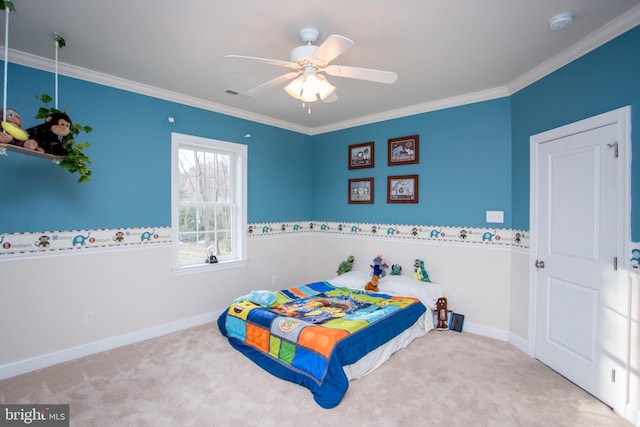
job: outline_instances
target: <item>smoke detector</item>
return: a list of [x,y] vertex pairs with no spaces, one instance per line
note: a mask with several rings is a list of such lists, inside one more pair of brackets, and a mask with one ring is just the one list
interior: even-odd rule
[[551,18],[548,23],[549,25],[549,29],[554,31],[558,31],[567,28],[572,25],[574,19],[574,15],[570,13],[562,13]]

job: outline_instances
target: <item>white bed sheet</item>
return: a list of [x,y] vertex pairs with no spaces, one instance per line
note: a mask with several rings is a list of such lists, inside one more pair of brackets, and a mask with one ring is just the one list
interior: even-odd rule
[[[353,364],[344,366],[344,372],[349,380],[357,379],[371,372],[388,360],[395,352],[407,346],[414,340],[425,335],[434,328],[433,319],[433,309],[438,298],[442,296],[442,290],[438,284],[430,282],[421,282],[407,276],[386,276],[378,281],[379,292],[392,295],[417,297],[427,308],[426,312],[409,328],[385,344],[372,351]],[[343,286],[355,289],[362,289],[371,278],[369,274],[362,272],[352,271],[328,280],[333,286]]]

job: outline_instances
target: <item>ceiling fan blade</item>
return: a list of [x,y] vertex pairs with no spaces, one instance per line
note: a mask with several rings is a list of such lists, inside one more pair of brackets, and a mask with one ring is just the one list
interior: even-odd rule
[[287,61],[285,61],[263,58],[246,56],[238,55],[227,55],[223,57],[226,59],[235,59],[248,60],[252,61],[266,64],[292,68],[292,69],[297,70],[299,66],[295,63]]
[[286,74],[279,76],[260,85],[253,88],[243,93],[246,97],[252,97],[266,90],[283,83],[284,82],[292,79],[298,76],[301,72],[291,72]]
[[338,100],[339,98],[335,90],[331,93],[331,94],[324,99],[321,101],[325,103],[330,103]]
[[379,70],[337,65],[328,65],[323,71],[332,76],[351,78],[371,81],[381,83],[391,84],[396,82],[398,77],[397,73],[393,72]]
[[353,46],[354,42],[352,40],[342,36],[336,35],[330,35],[318,48],[313,54],[313,58],[317,58],[327,64],[335,58]]

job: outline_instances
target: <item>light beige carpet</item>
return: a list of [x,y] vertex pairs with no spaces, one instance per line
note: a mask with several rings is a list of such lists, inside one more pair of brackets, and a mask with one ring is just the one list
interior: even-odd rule
[[369,375],[351,382],[348,392],[338,407],[328,410],[318,406],[307,389],[271,376],[231,347],[213,323],[162,337],[109,351],[1,381],[0,403],[70,403],[71,426],[199,426],[406,426],[591,426],[631,426],[605,405],[540,363],[506,343],[466,333],[434,331],[397,353],[386,363]]

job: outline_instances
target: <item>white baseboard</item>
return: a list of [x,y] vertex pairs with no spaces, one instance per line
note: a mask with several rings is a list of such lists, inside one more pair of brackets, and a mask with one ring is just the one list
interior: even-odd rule
[[0,380],[26,373],[97,353],[149,339],[208,323],[215,321],[222,312],[218,312],[208,313],[142,330],[132,332],[98,341],[15,362],[0,366]]
[[529,353],[529,342],[520,337],[515,335],[511,332],[499,329],[476,324],[470,322],[464,324],[464,332],[472,333],[478,335],[498,340],[507,342],[524,353],[532,357]]
[[524,353],[532,357],[534,356],[530,353],[529,342],[518,336],[513,334],[514,333],[509,333],[509,337],[508,342],[516,348],[523,352]]
[[627,404],[624,413],[617,413],[634,426],[640,427],[640,408],[636,407],[636,406],[631,404]]
[[[222,312],[218,311],[197,316],[129,333],[39,356],[0,366],[0,380],[8,378],[76,359],[112,349],[168,334],[215,321]],[[526,353],[527,342],[504,330],[466,322],[462,331],[487,337],[510,343],[520,350]]]
[[509,332],[501,329],[494,328],[472,323],[473,322],[465,322],[463,326],[463,331],[478,335],[484,336],[502,341],[509,342]]

